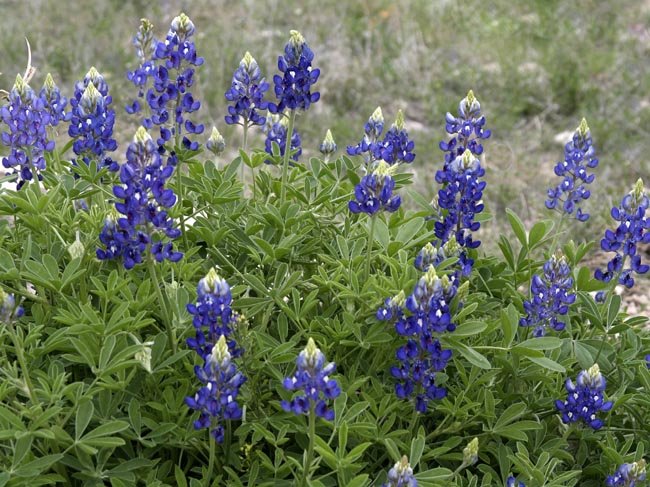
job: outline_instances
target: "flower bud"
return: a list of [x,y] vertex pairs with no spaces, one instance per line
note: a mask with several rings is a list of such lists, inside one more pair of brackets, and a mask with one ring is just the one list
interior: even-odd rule
[[190,19],[185,13],[180,13],[180,15],[174,18],[171,23],[171,30],[179,36],[183,40],[188,37],[192,36],[195,30],[194,24]]
[[135,353],[134,357],[142,366],[146,371],[150,373],[152,372],[151,365],[152,355],[152,351],[151,346],[152,342],[146,342],[142,344],[143,348],[139,351]]
[[385,121],[383,115],[381,107],[377,107],[368,120],[364,128],[367,137],[374,141],[380,136],[383,131]]
[[49,101],[56,97],[60,92],[59,88],[54,81],[52,75],[48,72],[43,86],[43,90],[45,94],[47,100]]
[[320,152],[324,155],[328,156],[332,154],[337,150],[337,146],[334,140],[332,135],[331,130],[328,129],[325,137],[323,141],[320,146]]
[[226,146],[224,137],[219,132],[216,127],[213,127],[212,132],[206,144],[206,148],[210,151],[217,156],[221,155],[224,151]]
[[582,118],[581,122],[576,131],[578,134],[582,139],[586,139],[589,134],[590,130],[586,120],[585,118]]
[[478,459],[479,446],[479,442],[478,438],[473,438],[463,450],[463,464],[467,465],[471,465],[475,463]]
[[216,267],[212,267],[204,278],[199,281],[198,290],[204,294],[212,293],[222,297],[226,295],[230,292],[230,288],[226,280],[220,277]]
[[14,85],[11,91],[11,98],[13,99],[20,98],[24,102],[28,101],[32,97],[33,93],[32,89],[30,87],[19,73],[16,77]]
[[221,368],[227,366],[230,361],[231,357],[225,335],[221,335],[217,342],[213,347],[210,357],[210,361]]
[[85,253],[85,248],[80,239],[80,234],[78,230],[76,233],[76,238],[74,242],[67,248],[69,254],[72,259],[82,259]]
[[477,115],[480,111],[480,104],[476,98],[472,90],[469,91],[466,97],[462,99],[459,105],[459,111],[463,118],[467,119]]
[[97,89],[93,81],[90,81],[82,94],[79,105],[83,114],[88,115],[94,113],[98,105],[101,105],[103,102],[103,98],[101,94]]
[[153,48],[153,25],[147,18],[140,18],[140,26],[138,32],[134,38],[133,43],[137,49],[137,54],[141,61],[145,61],[150,55]]
[[399,131],[403,131],[405,128],[405,121],[403,112],[400,108],[397,113],[396,119],[393,125]]

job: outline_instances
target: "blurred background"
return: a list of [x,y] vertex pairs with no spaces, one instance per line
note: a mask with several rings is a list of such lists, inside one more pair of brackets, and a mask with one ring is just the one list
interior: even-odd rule
[[[546,187],[557,184],[552,167],[563,155],[563,145],[584,116],[588,121],[600,159],[591,198],[585,208],[593,215],[587,224],[571,226],[570,237],[599,240],[610,220],[609,210],[641,176],[650,187],[650,0],[531,0],[514,2],[510,0],[383,0],[363,1],[307,0],[292,2],[273,0],[124,1],[120,0],[0,1],[0,27],[2,47],[0,87],[10,90],[16,73],[24,71],[26,59],[25,36],[30,40],[36,74],[31,85],[39,88],[49,71],[68,97],[75,83],[93,64],[108,80],[117,113],[116,132],[119,143],[130,140],[137,123],[122,108],[136,93],[124,75],[138,64],[131,41],[143,16],[154,22],[158,39],[164,38],[172,18],[184,10],[195,23],[197,51],[206,61],[198,71],[197,96],[203,104],[199,116],[207,126],[206,138],[213,123],[224,135],[231,150],[237,147],[242,136],[222,121],[227,109],[224,95],[237,64],[247,49],[257,60],[270,81],[291,28],[301,31],[315,53],[314,65],[320,68],[321,101],[298,119],[304,150],[303,160],[316,152],[327,128],[331,128],[341,153],[361,138],[366,118],[380,105],[389,124],[400,107],[405,111],[409,133],[416,143],[417,158],[409,170],[415,173],[417,188],[429,200],[438,191],[432,179],[443,158],[437,146],[444,137],[444,114],[455,109],[470,87],[480,101],[493,135],[485,144],[488,187],[484,198],[494,219],[481,230],[487,248],[496,248],[494,236],[506,228],[505,207],[513,208],[526,223],[551,215],[544,207]],[[253,135],[252,147],[263,147],[262,134]],[[596,255],[594,265],[605,257]]]

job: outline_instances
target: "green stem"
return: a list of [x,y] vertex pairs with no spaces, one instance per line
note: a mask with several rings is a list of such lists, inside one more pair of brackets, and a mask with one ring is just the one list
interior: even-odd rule
[[556,231],[552,242],[549,256],[552,256],[556,249],[556,246],[558,242],[558,238],[561,233],[563,225],[565,221],[566,217],[566,213],[563,212],[559,222],[558,225],[557,231]]
[[[242,147],[243,151],[247,151],[248,133],[248,120],[244,119],[243,130],[243,138]],[[245,170],[245,165],[242,160],[241,167],[241,178],[242,184],[244,184]]]
[[377,216],[376,212],[371,218],[371,220],[368,234],[367,255],[366,259],[365,276],[365,280],[369,279],[370,274],[370,270],[372,257],[372,253],[374,241],[374,235]]
[[313,402],[310,407],[309,416],[309,444],[308,449],[306,453],[305,460],[303,467],[303,475],[301,483],[301,487],[307,487],[313,456],[315,437],[316,436],[315,429],[316,418],[315,411],[315,407]]
[[293,133],[294,124],[295,120],[295,110],[291,110],[289,115],[289,119],[287,131],[287,136],[285,144],[285,149],[283,161],[282,175],[281,198],[281,205],[284,204],[286,197],[286,190],[288,178],[288,171],[291,148],[291,140]]
[[216,441],[211,433],[209,433],[209,458],[208,469],[206,477],[206,484],[205,482],[206,487],[209,487],[212,475],[215,459],[215,445]]
[[232,426],[230,420],[225,420],[225,430],[224,453],[225,463],[227,466],[230,462],[229,458],[230,458],[231,445],[232,441]]
[[171,319],[166,301],[162,293],[161,286],[164,284],[159,280],[155,264],[152,258],[148,258],[147,263],[148,269],[161,307],[164,315],[164,322],[171,348],[174,354],[177,352],[177,346],[175,334],[171,321]]
[[23,343],[19,340],[13,324],[9,319],[9,328],[12,340],[14,344],[14,349],[23,375],[30,399],[33,404],[38,404],[36,398],[32,381],[31,380],[23,351]]

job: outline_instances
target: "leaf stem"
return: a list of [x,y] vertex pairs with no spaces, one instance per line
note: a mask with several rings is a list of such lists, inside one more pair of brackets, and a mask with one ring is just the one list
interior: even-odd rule
[[372,257],[372,253],[374,241],[374,235],[376,222],[378,214],[376,212],[371,218],[368,234],[367,255],[366,259],[365,274],[365,281],[369,278],[370,274],[370,270]]
[[156,268],[155,263],[152,257],[147,258],[147,264],[150,275],[164,316],[164,322],[171,348],[174,354],[177,352],[177,342],[172,324],[168,306],[161,289],[163,282],[159,280],[158,274]]
[[315,439],[315,425],[316,421],[315,408],[315,404],[312,402],[310,406],[309,417],[309,444],[308,449],[305,456],[305,462],[303,466],[303,476],[301,482],[301,486],[306,487],[308,486],[308,481],[312,463]]

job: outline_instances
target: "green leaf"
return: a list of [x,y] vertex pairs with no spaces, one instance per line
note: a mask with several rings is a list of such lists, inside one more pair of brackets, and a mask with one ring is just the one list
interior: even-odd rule
[[548,336],[543,336],[545,337],[532,338],[518,344],[515,348],[525,348],[533,350],[549,350],[559,348],[562,344],[562,340],[556,337]]
[[347,487],[363,487],[368,484],[369,479],[369,475],[367,474],[364,474],[354,477],[351,481],[347,482]]
[[92,416],[94,412],[94,406],[91,400],[85,400],[79,404],[76,414],[75,419],[75,439],[78,441],[82,436],[88,425],[91,420]]
[[425,438],[423,435],[419,435],[411,441],[411,447],[409,456],[409,460],[411,467],[415,469],[419,462],[425,447]]
[[514,305],[511,302],[505,310],[501,309],[501,323],[504,336],[504,341],[503,345],[508,348],[511,346],[519,325],[519,315]]
[[113,435],[122,431],[128,428],[130,424],[125,421],[118,420],[114,420],[103,424],[99,426],[85,435],[81,440],[84,441],[91,439],[107,436]]
[[516,236],[524,248],[528,248],[528,241],[526,232],[525,227],[520,219],[515,212],[508,208],[506,208],[506,213],[511,226]]
[[419,217],[411,220],[401,225],[398,232],[396,237],[396,241],[401,242],[405,244],[405,248],[408,248],[412,242],[413,237],[421,230],[424,225],[424,218]]
[[[459,342],[453,341],[455,351],[456,350],[466,359],[472,364],[482,369],[491,369],[492,366],[488,359],[480,353],[474,349],[470,347]],[[451,340],[447,339],[450,343],[451,343]]]
[[608,302],[606,318],[606,324],[607,328],[611,327],[617,318],[621,303],[621,296],[616,294],[612,294]]
[[545,368],[556,372],[565,373],[566,369],[558,363],[546,357],[532,357],[528,356],[527,359]]
[[479,334],[487,328],[487,324],[483,321],[475,320],[470,320],[459,325],[454,332],[454,336],[471,336]]
[[502,428],[511,423],[526,412],[527,406],[522,402],[510,405],[499,417],[495,424],[494,429],[495,430]]

